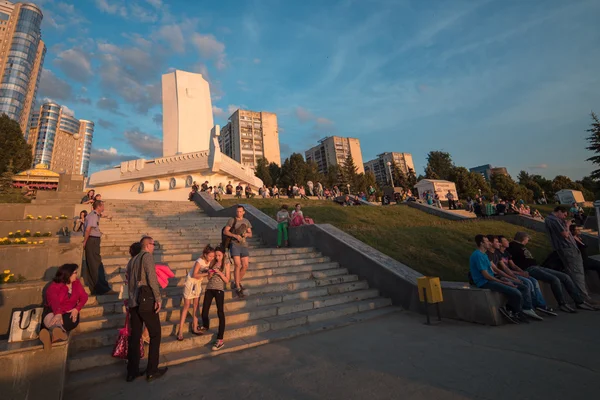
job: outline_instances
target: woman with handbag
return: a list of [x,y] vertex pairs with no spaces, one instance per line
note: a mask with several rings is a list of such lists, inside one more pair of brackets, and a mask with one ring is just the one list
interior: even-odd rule
[[197,335],[200,334],[198,330],[198,319],[197,315],[200,295],[202,291],[202,280],[207,276],[207,272],[210,264],[214,258],[215,254],[215,250],[209,244],[204,249],[201,257],[196,260],[192,268],[186,276],[184,287],[183,296],[184,297],[179,326],[177,338],[178,342],[184,340],[183,333],[183,328],[191,303],[193,304],[192,325],[192,333]]
[[166,372],[167,368],[158,369],[161,334],[161,326],[158,314],[161,308],[161,296],[155,266],[153,254],[155,244],[151,237],[146,236],[141,239],[142,251],[128,262],[127,269],[129,301],[128,302],[131,332],[128,348],[127,382],[131,382],[140,376],[139,366],[140,356],[139,342],[141,338],[144,323],[149,331],[150,340],[148,358],[148,365],[145,378],[149,381],[162,377]]
[[63,264],[58,270],[52,282],[46,292],[46,299],[44,311],[42,317],[43,325],[39,337],[43,344],[45,350],[49,350],[54,342],[67,339],[67,333],[79,325],[79,313],[88,300],[88,296],[78,278],[77,270],[79,265],[73,264]]
[[215,258],[212,262],[208,274],[208,281],[205,292],[202,310],[202,317],[203,325],[198,332],[203,335],[210,327],[209,311],[214,297],[217,307],[217,313],[219,320],[219,326],[216,340],[213,345],[212,350],[217,351],[221,349],[224,345],[223,339],[225,329],[224,296],[226,285],[230,279],[230,270],[229,263],[225,258],[225,248],[218,246],[215,250]]

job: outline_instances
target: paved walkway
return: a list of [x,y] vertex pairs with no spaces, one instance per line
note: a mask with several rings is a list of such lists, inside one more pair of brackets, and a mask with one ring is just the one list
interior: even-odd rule
[[123,378],[66,394],[65,399],[227,399],[508,399],[596,399],[600,390],[600,312],[580,312],[526,325],[488,327],[450,321],[434,326],[424,326],[422,316],[400,313],[345,328],[294,339],[170,368],[165,377],[150,384],[140,379],[128,384]]

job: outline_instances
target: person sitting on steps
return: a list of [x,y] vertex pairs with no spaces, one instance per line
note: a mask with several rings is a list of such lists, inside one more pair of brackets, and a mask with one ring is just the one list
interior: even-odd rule
[[88,297],[83,286],[78,279],[78,265],[74,264],[64,264],[58,269],[52,282],[46,292],[46,300],[42,319],[43,327],[40,332],[39,337],[44,346],[44,350],[49,350],[54,342],[67,339],[67,333],[77,327],[80,321],[79,314],[81,310],[86,304]]

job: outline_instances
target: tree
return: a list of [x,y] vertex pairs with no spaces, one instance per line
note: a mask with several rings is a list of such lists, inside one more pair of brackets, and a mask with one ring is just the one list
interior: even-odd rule
[[312,181],[315,186],[317,182],[322,182],[323,180],[323,175],[319,172],[317,163],[313,161],[311,161],[306,163],[305,177],[306,181],[306,182],[311,181]]
[[474,197],[480,193],[488,198],[491,197],[491,190],[489,185],[480,173],[471,172],[464,167],[453,167],[449,180],[455,183],[459,198]]
[[406,189],[408,184],[407,182],[407,178],[403,171],[402,170],[396,162],[392,162],[391,168],[392,172],[393,182],[395,187],[401,187]]
[[13,172],[17,173],[25,170],[31,168],[32,160],[32,151],[31,146],[26,143],[22,132],[18,123],[10,118],[5,114],[0,115],[0,174],[6,172],[12,160]]
[[440,151],[430,151],[427,157],[427,165],[425,169],[426,178],[431,179],[436,179],[449,180],[454,164],[449,153]]
[[285,160],[281,170],[281,180],[280,184],[286,187],[296,184],[303,185],[305,182],[306,164],[302,155],[298,153],[293,153],[289,158]]
[[569,177],[561,175],[557,175],[552,181],[552,188],[555,193],[563,189],[583,190],[583,187],[579,184],[573,182]]
[[412,190],[414,188],[418,181],[417,182],[417,177],[415,171],[411,168],[409,168],[408,171],[407,178],[407,182],[408,188]]
[[329,188],[333,188],[333,186],[338,185],[339,185],[340,181],[340,176],[341,174],[339,166],[335,165],[332,165],[328,167],[327,173],[324,178],[324,186]]
[[527,202],[533,202],[533,192],[522,185],[517,184],[510,176],[499,174],[493,174],[490,180],[492,190],[498,194],[500,198],[508,200],[515,199],[522,199]]
[[6,167],[6,170],[1,174],[0,175],[0,193],[6,193],[10,191],[12,187],[13,173],[13,168],[12,161],[11,159]]
[[280,184],[281,171],[281,167],[277,164],[275,162],[271,162],[268,166],[269,174],[271,178],[273,186],[274,185]]
[[537,199],[544,197],[545,192],[539,184],[534,180],[533,176],[522,170],[518,176],[518,183],[523,186],[532,191],[534,198]]
[[[349,183],[351,190],[356,190],[358,185],[357,182],[357,172],[358,168],[357,168],[351,155],[349,153],[344,163],[340,168],[342,181],[341,183],[345,188]],[[342,188],[339,189],[343,190]]]
[[[588,130],[585,130],[591,134],[587,138],[589,145],[586,149],[591,151],[597,154],[587,159],[587,161],[590,161],[598,167],[600,164],[600,121],[597,115],[593,111],[591,114],[592,121],[591,126]],[[591,173],[591,177],[595,179],[600,179],[600,169],[596,169]]]
[[361,173],[357,175],[356,184],[356,188],[355,193],[363,192],[368,193],[368,189],[371,185],[377,190],[378,187],[375,175],[370,171],[365,173]]
[[261,179],[266,186],[268,187],[272,186],[273,182],[270,173],[267,159],[263,158],[259,158],[256,163],[255,170],[255,176]]

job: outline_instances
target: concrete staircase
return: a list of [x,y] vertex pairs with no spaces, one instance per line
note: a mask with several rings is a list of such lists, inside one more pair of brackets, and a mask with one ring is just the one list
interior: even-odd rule
[[[162,309],[159,315],[162,324],[161,365],[172,365],[256,346],[274,341],[346,325],[396,311],[389,299],[379,297],[378,290],[369,288],[367,283],[338,264],[311,248],[263,248],[259,238],[252,238],[249,243],[251,247],[250,267],[244,281],[250,295],[245,300],[232,299],[232,291],[228,290],[225,296],[226,327],[224,348],[218,352],[212,352],[210,346],[215,339],[218,322],[215,304],[211,310],[211,334],[197,336],[189,333],[191,318],[189,314],[184,329],[184,341],[178,342],[176,338],[185,275],[206,244],[217,245],[221,239],[221,230],[228,218],[211,218],[190,202],[162,202],[106,201],[106,213],[112,216],[112,221],[103,218],[99,227],[103,233],[102,252],[107,278],[117,292],[122,288],[130,244],[148,233],[158,244],[154,255],[157,263],[167,264],[176,273],[163,293]],[[81,325],[71,334],[67,387],[74,387],[125,375],[124,361],[112,358],[111,354],[119,329],[123,327],[125,312],[122,299],[115,296],[90,296],[88,303],[81,313]]]

